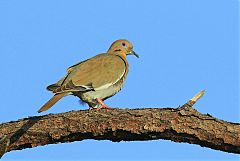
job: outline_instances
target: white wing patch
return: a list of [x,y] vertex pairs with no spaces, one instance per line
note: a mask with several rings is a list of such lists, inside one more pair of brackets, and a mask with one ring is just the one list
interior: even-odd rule
[[108,83],[96,88],[94,88],[95,91],[99,90],[103,90],[108,88],[118,82],[124,75],[126,71],[124,69],[124,71],[120,77],[119,76],[119,80],[118,78],[115,82],[111,83]]
[[107,88],[111,86],[112,85],[114,85],[112,83],[108,83],[104,85],[96,88],[94,89],[95,91],[100,90],[106,89]]

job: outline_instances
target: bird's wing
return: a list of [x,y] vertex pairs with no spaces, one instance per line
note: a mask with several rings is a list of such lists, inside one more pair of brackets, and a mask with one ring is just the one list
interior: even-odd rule
[[87,58],[87,60],[80,62],[71,66],[67,69],[67,75],[63,77],[58,81],[55,83],[48,86],[47,85],[47,90],[50,91],[52,91],[54,93],[61,93],[58,91],[61,91],[61,87],[64,83],[68,77],[71,72],[76,68],[80,66],[80,64],[88,60]]
[[73,66],[68,69],[69,72],[67,76],[63,82],[60,88],[56,89],[54,93],[70,92],[77,91],[98,90],[99,90],[107,88],[112,85],[119,81],[124,75],[126,71],[127,65],[123,58],[120,57],[120,56],[108,54],[101,54],[92,58],[80,63]]
[[[71,66],[67,69],[67,73],[69,74],[70,73],[76,68],[77,68],[83,63],[89,60],[88,58],[87,60],[80,62]],[[100,55],[102,55],[101,53]],[[94,58],[94,57],[93,56],[93,58]]]

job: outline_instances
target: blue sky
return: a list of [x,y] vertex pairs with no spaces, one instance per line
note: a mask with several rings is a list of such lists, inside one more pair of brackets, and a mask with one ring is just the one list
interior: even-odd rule
[[[232,0],[141,0],[126,0],[116,1],[106,0],[72,1],[43,0],[39,1],[21,0],[0,0],[0,52],[1,56],[0,71],[1,76],[0,83],[0,95],[1,105],[0,122],[5,122],[39,114],[35,111],[53,95],[45,90],[46,86],[56,81],[65,74],[66,68],[76,63],[106,51],[114,40],[121,38],[129,39],[134,45],[135,50],[140,56],[140,60],[129,56],[130,70],[124,89],[118,94],[106,101],[109,106],[122,108],[127,107],[131,108],[138,107],[176,107],[183,104],[191,97],[202,89],[206,89],[206,94],[194,107],[202,113],[208,113],[218,118],[233,122],[239,122],[239,33],[238,0]],[[87,140],[83,141],[65,144],[51,145],[7,153],[2,160],[22,160],[27,161],[36,160],[120,160],[236,160],[240,158],[236,155],[184,143],[177,143],[162,140],[139,142],[127,142],[113,143],[109,141],[102,141]],[[70,96],[64,98],[51,109],[43,114],[65,112],[70,110],[87,109],[87,106],[79,105],[77,97]]]

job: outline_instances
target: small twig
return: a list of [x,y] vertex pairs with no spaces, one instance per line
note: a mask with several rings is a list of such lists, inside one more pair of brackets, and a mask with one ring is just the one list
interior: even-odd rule
[[193,106],[205,93],[205,90],[203,90],[201,91],[192,97],[187,103],[189,106]]

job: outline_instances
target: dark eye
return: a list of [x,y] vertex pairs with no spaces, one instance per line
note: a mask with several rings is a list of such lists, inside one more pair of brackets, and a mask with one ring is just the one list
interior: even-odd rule
[[123,42],[122,45],[123,46],[127,45]]

